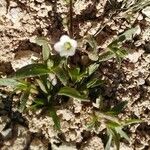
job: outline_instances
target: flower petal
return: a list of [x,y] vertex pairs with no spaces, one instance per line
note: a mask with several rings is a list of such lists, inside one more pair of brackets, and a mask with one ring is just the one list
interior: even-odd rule
[[63,50],[63,44],[60,42],[56,42],[58,43],[55,43],[54,47],[55,51],[60,52]]
[[73,56],[75,53],[75,49],[73,48],[68,51],[64,50],[63,49],[60,53],[60,56],[66,56],[64,57]]
[[74,49],[78,48],[77,47],[77,41],[76,41],[72,39],[69,40],[71,41],[69,41]]
[[60,42],[64,43],[69,41],[70,39],[70,37],[66,35],[62,35],[60,39]]
[[73,47],[68,53],[69,56],[73,56],[75,53],[75,49]]

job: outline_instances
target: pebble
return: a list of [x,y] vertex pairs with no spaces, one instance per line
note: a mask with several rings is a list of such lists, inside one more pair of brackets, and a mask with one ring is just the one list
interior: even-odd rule
[[142,13],[149,18],[150,18],[150,6],[148,6],[142,10]]
[[11,128],[7,128],[9,129],[4,130],[1,132],[2,136],[6,139],[10,137],[11,137],[12,133],[12,129]]

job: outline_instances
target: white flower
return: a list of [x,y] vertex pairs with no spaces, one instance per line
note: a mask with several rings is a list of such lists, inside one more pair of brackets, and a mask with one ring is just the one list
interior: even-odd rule
[[59,42],[58,42],[54,45],[54,49],[61,55],[59,56],[66,56],[64,57],[73,56],[75,53],[75,51],[77,47],[77,41],[76,41],[72,39],[68,36],[67,35],[63,35],[63,37],[62,35]]

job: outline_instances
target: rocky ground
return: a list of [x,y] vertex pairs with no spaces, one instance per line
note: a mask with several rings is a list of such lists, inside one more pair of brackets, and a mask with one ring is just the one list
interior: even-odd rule
[[[76,0],[74,3],[74,16],[73,20],[74,34],[74,38],[77,39],[81,38],[88,33],[88,34],[95,35],[95,37],[100,49],[105,49],[109,43],[121,33],[128,29],[138,25],[139,27],[138,35],[134,37],[132,42],[125,43],[125,47],[129,50],[129,55],[122,61],[120,69],[114,59],[103,63],[100,70],[105,80],[108,81],[104,88],[105,90],[104,97],[109,100],[115,99],[117,101],[128,101],[126,109],[119,117],[123,119],[130,117],[139,118],[145,122],[129,127],[126,129],[130,136],[131,140],[130,145],[126,141],[122,141],[120,150],[149,150],[150,140],[150,6],[145,7],[136,12],[127,12],[127,10],[121,9],[121,0],[112,1],[113,6],[109,0]],[[49,116],[41,115],[39,111],[35,112],[29,111],[22,114],[16,111],[15,103],[17,98],[14,97],[12,102],[12,96],[5,97],[7,89],[1,88],[1,95],[5,101],[0,98],[0,108],[3,108],[0,112],[0,149],[3,150],[45,150],[49,149],[56,150],[74,150],[78,149],[83,150],[103,150],[104,146],[102,141],[103,135],[101,134],[104,128],[103,125],[99,127],[98,131],[87,129],[87,123],[92,115],[91,106],[85,108],[80,102],[70,102],[57,111],[57,113],[61,119],[62,132],[60,133],[54,130],[52,120]],[[41,47],[35,44],[33,39],[37,36],[47,36],[52,44],[58,41],[59,37],[64,34],[68,34],[68,14],[69,8],[66,0],[0,0],[0,75],[8,75],[22,66],[32,63],[33,58],[34,60],[41,58]]]

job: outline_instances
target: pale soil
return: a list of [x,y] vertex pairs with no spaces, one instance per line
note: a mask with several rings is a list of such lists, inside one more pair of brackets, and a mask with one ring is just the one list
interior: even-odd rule
[[[122,63],[120,69],[114,59],[103,63],[100,71],[107,82],[105,86],[103,95],[105,99],[114,103],[117,101],[128,101],[126,109],[119,117],[123,119],[130,117],[142,119],[146,122],[126,128],[127,133],[129,133],[131,140],[130,144],[123,140],[121,144],[121,150],[149,150],[150,140],[150,42],[150,20],[142,12],[136,13],[132,16],[130,22],[123,18],[123,12],[114,12],[112,8],[108,4],[107,0],[90,1],[82,0],[76,0],[74,7],[75,12],[74,17],[74,36],[76,39],[80,38],[88,32],[89,34],[93,35],[100,29],[104,27],[96,37],[97,42],[102,50],[119,34],[128,29],[137,25],[139,25],[141,29],[138,36],[134,38],[134,41],[125,45],[129,51],[129,54]],[[9,75],[12,71],[17,69],[32,62],[33,57],[36,59],[40,58],[41,52],[41,48],[33,42],[34,36],[45,36],[50,39],[51,43],[55,43],[62,34],[68,34],[66,25],[68,8],[63,0],[58,0],[57,4],[52,0],[14,0],[10,1],[2,0],[0,2],[0,75]],[[91,107],[84,108],[82,104],[75,102],[68,104],[60,109],[57,112],[61,119],[62,132],[61,134],[54,131],[52,119],[48,116],[40,116],[38,111],[37,113],[30,112],[22,114],[27,123],[27,127],[12,123],[7,130],[3,130],[6,124],[10,121],[10,117],[4,116],[0,116],[0,149],[5,150],[21,150],[25,149],[36,150],[45,150],[49,149],[58,150],[73,150],[77,149],[86,150],[103,150],[104,146],[102,142],[103,137],[102,130],[106,127],[100,126],[98,131],[92,130],[93,131],[88,130],[86,125],[89,120],[92,113]],[[17,110],[16,109],[15,105],[13,105],[13,111]],[[0,98],[0,106],[3,105]],[[13,104],[17,101],[15,98]]]

